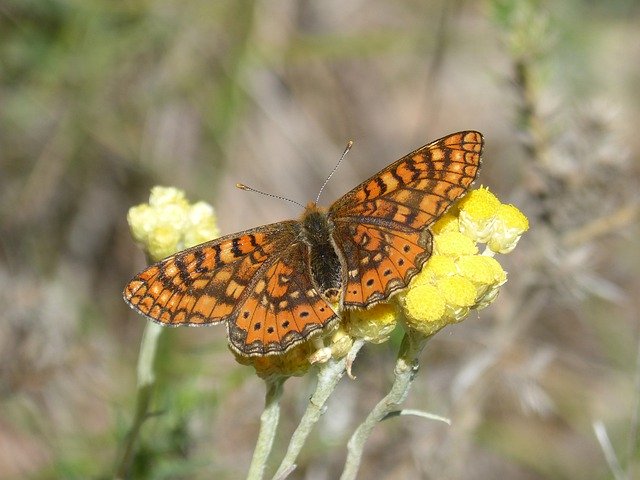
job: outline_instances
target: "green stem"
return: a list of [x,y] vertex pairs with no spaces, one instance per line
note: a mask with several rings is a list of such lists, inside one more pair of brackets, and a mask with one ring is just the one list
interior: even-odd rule
[[403,340],[395,367],[395,380],[389,393],[377,404],[364,421],[356,430],[348,442],[348,453],[343,472],[340,478],[342,480],[355,480],[361,462],[364,446],[374,427],[393,412],[397,410],[398,406],[406,399],[414,378],[418,369],[418,356],[424,347],[428,338],[413,332],[407,332]]
[[115,480],[122,480],[128,478],[128,474],[134,455],[136,441],[138,437],[140,429],[148,414],[152,391],[156,381],[154,367],[158,342],[163,329],[160,325],[149,321],[144,331],[141,343],[141,347],[138,360],[137,373],[137,383],[136,408],[132,425],[126,436],[122,449],[122,453],[117,464],[115,476]]
[[280,405],[279,401],[283,391],[283,385],[286,378],[278,377],[265,380],[266,386],[265,408],[262,413],[260,419],[260,429],[256,445],[253,456],[247,476],[247,480],[261,480],[272,448],[279,420],[280,409]]
[[346,371],[346,362],[347,358],[354,358],[357,352],[362,346],[362,342],[356,342],[347,356],[339,360],[335,360],[331,359],[323,365],[321,367],[318,373],[318,380],[316,389],[310,400],[306,410],[298,426],[292,436],[286,454],[273,478],[279,480],[286,478],[295,468],[295,462],[313,427],[324,412],[326,402],[335,389],[338,383]]

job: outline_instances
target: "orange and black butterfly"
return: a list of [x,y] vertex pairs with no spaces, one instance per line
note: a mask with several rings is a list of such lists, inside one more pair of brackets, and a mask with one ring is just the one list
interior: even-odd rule
[[397,161],[353,189],[326,209],[310,203],[299,219],[273,223],[222,237],[182,251],[149,267],[130,281],[124,292],[124,298],[132,308],[155,322],[172,326],[226,323],[230,345],[238,353],[245,356],[263,356],[283,353],[314,336],[330,329],[339,321],[341,309],[363,309],[386,300],[393,294],[406,287],[432,253],[432,235],[428,229],[471,185],[478,174],[484,138],[478,131],[464,131],[444,137],[418,149]]

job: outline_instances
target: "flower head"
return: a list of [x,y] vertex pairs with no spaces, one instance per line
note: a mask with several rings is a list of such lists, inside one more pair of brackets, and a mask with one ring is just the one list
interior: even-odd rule
[[495,252],[504,254],[509,253],[514,249],[523,233],[527,231],[529,227],[528,219],[521,211],[514,206],[501,204],[495,215],[493,232],[487,244],[490,249]]
[[498,210],[501,204],[497,197],[486,188],[479,188],[479,189],[471,191],[458,202],[459,211],[460,231],[477,242],[486,243],[491,236],[495,214]]
[[377,344],[385,342],[396,327],[398,315],[397,306],[392,303],[380,303],[367,310],[355,310],[346,312],[343,326],[347,333],[353,338],[359,338],[371,343]]
[[205,202],[189,203],[183,191],[172,187],[154,186],[151,191],[148,203],[139,205],[129,209],[127,218],[133,237],[144,249],[153,261],[157,261],[186,248],[199,244],[217,237],[219,233],[216,223],[216,217],[213,208]]

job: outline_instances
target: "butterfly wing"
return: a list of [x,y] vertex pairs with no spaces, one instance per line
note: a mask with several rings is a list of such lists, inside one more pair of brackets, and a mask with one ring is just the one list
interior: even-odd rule
[[308,246],[303,242],[295,242],[286,248],[257,275],[259,279],[248,295],[240,301],[233,321],[228,322],[228,334],[231,346],[239,353],[250,356],[261,356],[284,353],[292,347],[329,328],[337,321],[338,317],[331,307],[319,294],[313,285],[309,268],[309,257]]
[[124,297],[131,307],[154,321],[169,325],[195,325],[220,323],[230,318],[238,301],[247,289],[256,283],[256,275],[273,254],[293,242],[295,222],[280,222],[216,239],[180,252],[149,267],[131,280],[125,288]]
[[180,252],[149,267],[129,282],[124,291],[124,298],[132,308],[155,322],[173,326],[213,324],[226,321],[231,345],[239,354],[257,356],[284,352],[325,327],[336,316],[329,306],[316,295],[303,257],[306,246],[301,246],[297,239],[300,227],[299,222],[287,221],[264,226],[217,239]]
[[431,233],[425,229],[436,220],[460,197],[468,190],[478,173],[483,145],[482,134],[474,131],[464,131],[447,136],[420,148],[393,163],[349,192],[330,207],[329,215],[334,224],[333,238],[346,266],[344,282],[345,288],[343,303],[347,307],[364,308],[386,299],[393,293],[405,287],[431,255]]

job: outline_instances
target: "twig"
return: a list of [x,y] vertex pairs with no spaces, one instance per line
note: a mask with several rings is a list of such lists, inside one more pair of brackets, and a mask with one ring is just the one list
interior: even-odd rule
[[279,467],[274,477],[274,480],[282,480],[295,469],[295,462],[314,425],[315,425],[325,410],[325,404],[329,397],[333,392],[346,370],[346,358],[353,358],[362,346],[362,342],[355,342],[348,355],[340,360],[335,360],[331,359],[321,367],[318,373],[318,382],[315,391],[310,400],[306,410],[298,426],[294,432],[290,441],[286,454]]
[[278,377],[265,379],[266,387],[265,408],[260,417],[260,428],[256,445],[253,456],[247,476],[247,480],[259,480],[263,478],[264,472],[273,444],[279,419],[280,409],[280,399],[282,394],[285,377]]
[[395,369],[395,380],[390,392],[377,404],[364,421],[355,431],[348,443],[348,454],[344,469],[341,476],[341,480],[354,480],[358,472],[365,444],[374,427],[392,412],[405,400],[418,368],[418,356],[424,347],[427,338],[414,333],[407,332],[403,340]]

